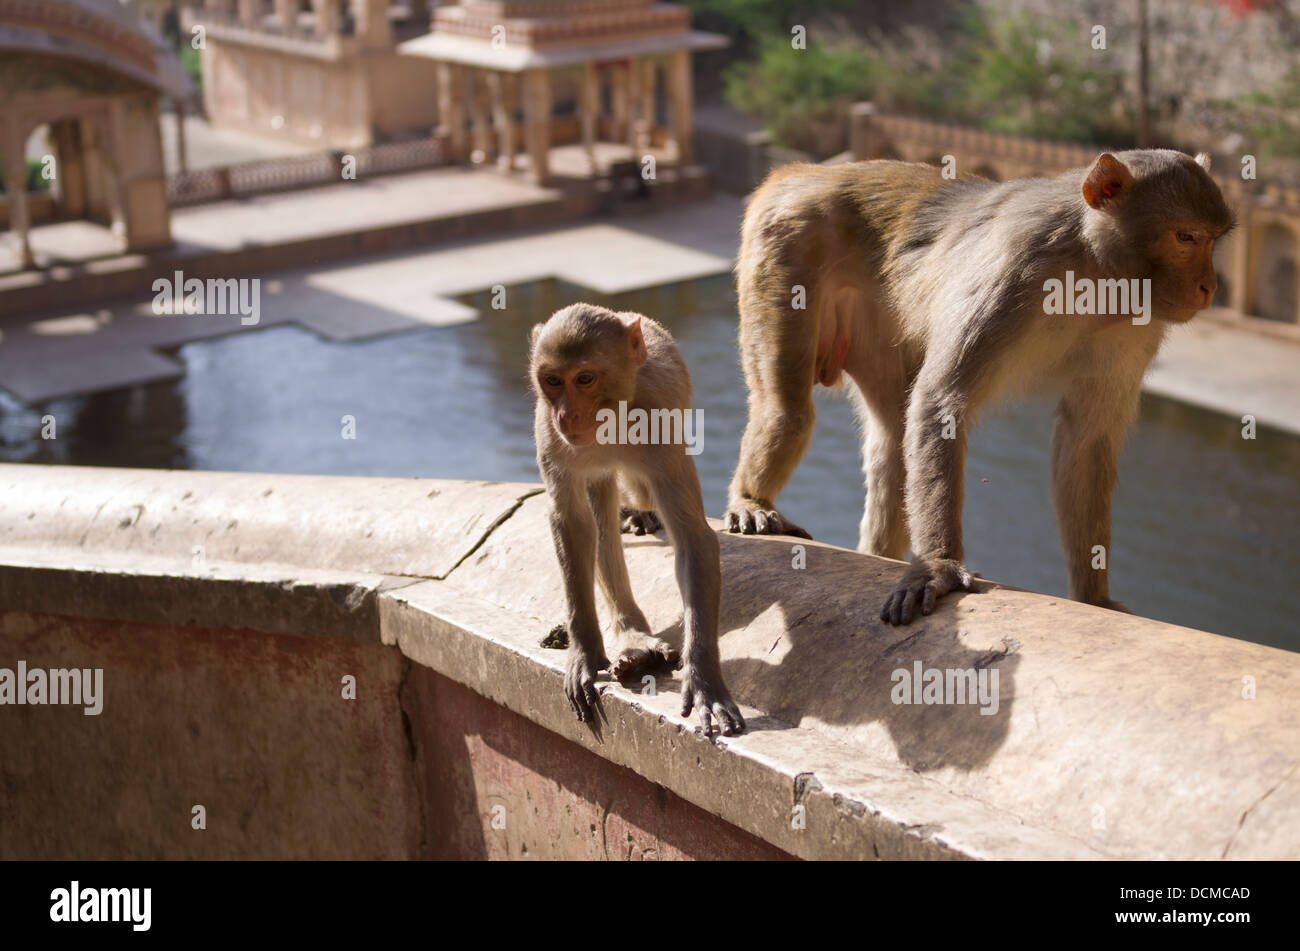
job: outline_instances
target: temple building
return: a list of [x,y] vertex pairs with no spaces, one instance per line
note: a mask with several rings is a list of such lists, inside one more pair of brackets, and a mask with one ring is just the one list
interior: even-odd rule
[[202,4],[184,11],[185,34],[203,28],[202,67],[205,112],[211,125],[324,148],[351,149],[386,141],[431,136],[436,117],[435,65],[398,54],[396,44],[404,38],[425,32],[429,12],[424,2],[392,3],[388,0],[202,0]]
[[550,178],[554,163],[553,147],[571,140],[579,142],[586,174],[593,174],[610,161],[654,155],[683,165],[692,162],[692,51],[726,46],[726,37],[691,30],[688,7],[654,0],[467,0],[461,5],[434,9],[430,33],[399,45],[404,54],[437,62],[438,131],[457,160],[496,160],[505,169],[524,168],[537,182]]
[[[143,251],[171,244],[170,217],[159,123],[160,99],[183,100],[193,94],[193,86],[160,36],[117,0],[0,0],[0,161],[5,187],[0,206],[0,227],[8,228],[17,267],[33,267],[30,228],[46,221],[84,219],[105,225],[106,246],[119,251]],[[45,190],[28,192],[30,160]]]

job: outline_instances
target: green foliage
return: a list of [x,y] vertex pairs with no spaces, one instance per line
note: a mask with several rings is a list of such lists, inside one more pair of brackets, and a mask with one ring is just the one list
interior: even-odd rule
[[776,141],[784,146],[819,152],[812,141],[813,123],[835,121],[837,104],[869,98],[877,84],[873,63],[857,49],[827,47],[815,44],[806,49],[793,49],[788,41],[776,40],[763,43],[758,61],[732,64],[725,74],[727,101],[737,108],[761,117]]
[[1023,14],[1010,15],[990,21],[976,14],[970,17],[966,40],[955,61],[950,114],[997,131],[1042,138],[1121,145],[1133,140],[1132,122],[1125,110],[1124,76],[1113,52],[1092,50],[1087,37],[1073,27]]
[[[813,12],[808,3],[794,0],[686,0],[695,28],[720,32],[730,37],[742,55],[753,55],[766,44],[782,39],[788,43],[792,27],[798,24],[806,26]],[[820,0],[815,6],[816,15],[825,15],[848,9],[855,0]]]
[[182,42],[179,47],[178,52],[181,65],[193,81],[197,90],[202,91],[202,85],[201,52],[195,49],[188,43]]
[[[27,173],[26,190],[29,194],[49,191],[52,183],[44,177],[42,173],[45,164],[39,159],[28,158],[27,163]],[[4,176],[0,173],[0,194],[5,192]]]
[[1253,94],[1224,105],[1236,115],[1244,117],[1249,138],[1262,158],[1300,158],[1300,66],[1294,66],[1286,75],[1274,92]]
[[753,56],[728,68],[725,75],[727,102],[758,117],[780,144],[817,153],[818,126],[827,123],[850,102],[870,99],[886,110],[948,118],[1004,132],[1048,139],[1125,145],[1133,142],[1133,122],[1126,110],[1125,74],[1114,52],[1092,50],[1087,35],[1072,27],[1022,14],[989,19],[979,6],[971,8],[941,67],[921,68],[912,56],[895,46],[873,46],[861,40],[824,44],[809,38],[807,50],[792,49],[787,22],[799,13],[782,0],[693,0],[693,8],[737,19],[730,32],[756,40]]

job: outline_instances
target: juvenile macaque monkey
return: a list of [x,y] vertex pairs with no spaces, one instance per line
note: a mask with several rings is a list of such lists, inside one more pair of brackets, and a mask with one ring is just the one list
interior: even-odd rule
[[[535,430],[538,464],[552,504],[550,526],[566,590],[569,638],[565,693],[580,721],[592,715],[598,699],[594,676],[606,667],[619,679],[654,660],[676,661],[678,653],[666,642],[653,636],[646,618],[633,598],[620,537],[624,518],[653,533],[661,521],[674,548],[676,575],[684,607],[682,715],[695,708],[707,733],[715,718],[723,735],[742,731],[744,720],[723,681],[717,644],[721,585],[718,539],[707,522],[695,465],[682,444],[607,441],[598,413],[605,408],[617,414],[622,401],[629,415],[638,409],[689,412],[692,394],[688,371],[669,332],[649,318],[581,303],[568,306],[532,329],[530,370],[536,395]],[[594,584],[598,581],[613,614],[613,665],[607,657],[595,606]]]
[[[1060,393],[1051,450],[1053,499],[1068,566],[1070,598],[1127,611],[1109,596],[1107,570],[1093,568],[1094,546],[1110,547],[1111,501],[1121,443],[1137,412],[1141,380],[1169,325],[1186,321],[1212,301],[1218,283],[1212,262],[1213,244],[1235,221],[1209,171],[1209,160],[1163,149],[1101,154],[1093,165],[1050,178],[994,183],[974,178],[945,180],[936,167],[885,160],[826,166],[792,165],[774,171],[755,193],[744,218],[738,277],[741,352],[749,393],[749,415],[725,520],[730,532],[808,535],[777,512],[773,503],[807,449],[814,423],[813,385],[836,386],[845,374],[865,432],[862,451],[868,492],[858,547],[865,552],[902,559],[911,543],[914,559],[879,614],[895,625],[932,612],[937,598],[955,589],[971,590],[972,576],[962,562],[963,473],[968,430],[978,409],[1024,389],[1046,388]],[[1050,288],[1089,290],[1065,312],[1047,303]]]

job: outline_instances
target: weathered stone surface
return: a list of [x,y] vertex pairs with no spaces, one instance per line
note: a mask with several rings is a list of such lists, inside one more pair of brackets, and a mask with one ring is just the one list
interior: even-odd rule
[[[345,640],[59,617],[7,610],[0,614],[0,667],[12,669],[20,658],[31,668],[103,668],[102,713],[86,717],[81,706],[2,706],[0,720],[0,859],[376,859],[410,857],[418,845],[420,811],[397,695],[406,662],[392,650]],[[342,676],[356,677],[356,700],[343,699]],[[192,829],[193,806],[206,807],[206,829]]]
[[[739,700],[768,715],[840,744],[845,761],[900,766],[956,795],[997,807],[1018,823],[1052,835],[1078,853],[1133,858],[1300,857],[1300,799],[1294,782],[1300,762],[1300,655],[1049,597],[984,585],[985,592],[947,598],[935,614],[902,629],[878,621],[879,606],[902,570],[899,564],[814,543],[806,544],[806,569],[794,568],[795,539],[723,536],[722,654],[727,681]],[[545,522],[546,499],[532,499],[448,580],[485,605],[500,607],[536,624],[520,643],[538,639],[564,616],[560,580]],[[894,670],[989,667],[999,672],[1000,706],[996,715],[981,715],[977,705],[901,705],[891,702]],[[681,609],[669,546],[662,538],[625,538],[634,591],[657,633],[679,643]],[[903,810],[912,824],[943,827],[945,834],[972,844],[951,822]],[[1246,675],[1257,685],[1256,699],[1242,699]],[[878,803],[869,785],[853,788],[867,803]],[[394,596],[416,599],[424,589],[412,587]]]
[[436,578],[445,576],[484,538],[495,522],[508,516],[521,498],[541,490],[535,485],[309,476],[3,464],[0,475],[0,545],[41,550],[63,548],[165,556],[198,566],[205,562],[268,563],[376,574]]
[[1018,818],[974,798],[958,796],[904,766],[868,756],[810,730],[799,729],[741,703],[750,731],[737,737],[707,739],[695,721],[681,717],[677,678],[658,677],[654,696],[613,683],[603,686],[602,719],[588,726],[575,720],[562,693],[564,652],[537,647],[539,621],[513,614],[447,584],[428,582],[380,597],[381,628],[416,664],[434,669],[574,743],[631,769],[702,808],[792,854],[806,858],[849,859],[1025,858],[1101,857],[1086,844],[1022,824]]
[[594,859],[601,860],[730,859],[789,859],[790,855],[698,808],[629,769],[613,764],[596,753],[578,749],[564,739],[426,667],[414,665],[403,687],[403,707],[410,720],[425,827],[421,856],[434,859]]
[[0,605],[22,605],[25,610],[87,617],[206,627],[243,628],[273,633],[337,637],[378,643],[380,639],[376,592],[417,583],[417,579],[283,565],[204,561],[185,563],[163,555],[74,550],[63,548],[37,549],[0,546]]
[[[195,624],[220,616],[223,592],[240,627],[374,639],[397,648],[415,664],[466,686],[562,745],[544,750],[481,748],[466,772],[444,761],[415,768],[430,797],[440,775],[463,786],[512,773],[528,794],[564,748],[609,762],[609,789],[632,789],[621,768],[784,852],[803,857],[1300,858],[1300,655],[997,586],[944,600],[935,614],[904,629],[885,626],[875,616],[900,564],[792,539],[723,536],[723,669],[751,727],[742,737],[710,740],[678,715],[677,679],[664,673],[650,696],[638,684],[605,686],[604,720],[590,727],[574,720],[561,691],[563,654],[537,644],[564,615],[559,575],[546,525],[547,500],[534,487],[467,483],[0,466],[0,608],[94,614]],[[626,539],[633,589],[656,630],[677,641],[681,609],[669,548],[661,537]],[[975,704],[896,704],[894,673],[922,668],[998,672],[997,711],[985,716]],[[632,831],[618,840],[638,855],[663,848],[654,813],[630,808],[622,817]],[[408,690],[404,704],[416,743],[445,700]],[[523,837],[501,846],[444,836],[447,850],[513,855],[544,826],[538,817]],[[579,834],[590,791],[575,798],[570,844],[587,849]],[[197,580],[190,560],[196,538],[203,539],[211,572]],[[456,801],[482,808],[487,786],[475,786]],[[447,750],[451,733],[425,738],[425,748]],[[1244,699],[1245,677],[1257,693]]]

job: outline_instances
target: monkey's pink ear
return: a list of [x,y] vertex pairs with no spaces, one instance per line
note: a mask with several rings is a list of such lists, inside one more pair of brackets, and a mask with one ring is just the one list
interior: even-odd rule
[[1089,206],[1095,209],[1100,209],[1112,203],[1130,187],[1134,180],[1128,168],[1110,153],[1102,153],[1082,183],[1082,194]]
[[534,347],[545,323],[537,323],[531,328],[530,335],[530,347]]
[[628,326],[628,335],[631,353],[635,365],[640,366],[646,362],[648,355],[641,324],[643,319],[638,315]]
[[1196,154],[1194,161],[1207,172],[1210,172],[1212,163],[1211,156],[1207,153],[1202,151]]

